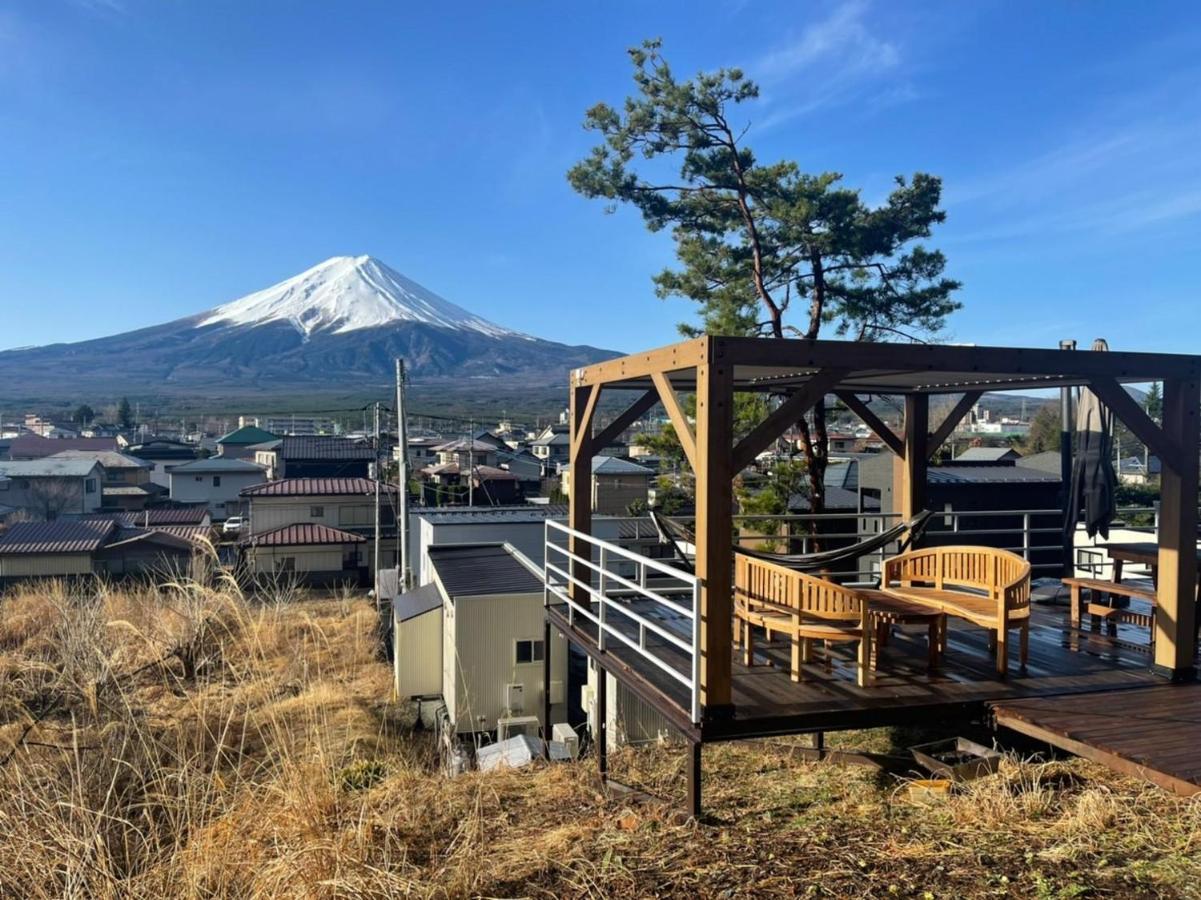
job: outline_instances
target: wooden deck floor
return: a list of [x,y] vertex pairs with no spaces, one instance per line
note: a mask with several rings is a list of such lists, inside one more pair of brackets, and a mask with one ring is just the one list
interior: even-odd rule
[[[689,723],[687,689],[612,638],[602,660],[606,668],[691,737],[706,742],[812,731],[862,728],[930,721],[960,713],[985,713],[990,701],[1132,689],[1163,683],[1151,670],[1144,636],[1123,628],[1117,642],[1092,632],[1071,630],[1064,606],[1033,606],[1029,667],[1024,674],[1017,670],[1015,648],[1011,650],[1009,678],[1001,679],[995,674],[984,629],[951,620],[943,666],[936,672],[928,671],[925,629],[897,633],[883,650],[874,682],[865,688],[856,685],[852,645],[836,645],[827,666],[819,649],[802,683],[789,679],[790,646],[784,641],[756,645],[755,666],[743,666],[736,651],[732,679],[733,716],[707,720],[697,729]],[[579,616],[573,629],[565,628],[564,605],[549,607],[552,623],[595,657],[595,627]],[[678,671],[685,671],[689,659],[660,638],[647,643]],[[645,615],[654,615],[654,608],[635,600],[633,608]]]
[[1201,684],[1194,682],[1179,685],[1165,684],[1104,695],[1103,700],[1095,696],[1067,696],[1007,701],[992,704],[997,724],[1103,764],[1119,772],[1143,778],[1185,796],[1201,793]]

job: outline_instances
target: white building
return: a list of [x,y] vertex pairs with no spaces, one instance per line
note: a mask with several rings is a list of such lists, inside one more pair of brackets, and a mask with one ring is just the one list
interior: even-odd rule
[[215,457],[180,464],[168,467],[170,499],[182,503],[206,503],[213,520],[220,521],[232,515],[242,515],[245,503],[240,495],[242,490],[266,480],[266,470],[264,466],[245,460],[221,457]]

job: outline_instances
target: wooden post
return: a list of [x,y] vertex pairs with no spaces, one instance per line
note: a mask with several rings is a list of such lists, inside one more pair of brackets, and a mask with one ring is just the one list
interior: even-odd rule
[[[592,466],[592,414],[595,407],[594,392],[600,392],[600,386],[578,386],[572,385],[570,400],[570,452],[569,527],[584,534],[591,534],[592,521],[591,490]],[[569,595],[579,606],[588,607],[591,599],[583,585],[572,582]],[[591,545],[573,536],[569,540],[570,553],[591,560]],[[591,572],[583,563],[573,562],[570,568],[574,579],[590,584]]]
[[927,446],[929,438],[929,397],[923,394],[905,394],[905,412],[902,435],[905,449],[904,457],[898,456],[894,461],[893,496],[893,511],[899,513],[902,520],[910,520],[925,509],[927,480]]
[[704,716],[723,716],[732,713],[731,675],[732,657],[732,540],[732,478],[732,427],[733,381],[732,365],[722,359],[721,339],[711,339],[709,360],[697,367],[697,420],[696,424],[697,466],[695,473],[696,513],[696,575],[699,581],[700,649],[700,693]]
[[687,802],[689,815],[699,820],[702,807],[702,741],[688,741]]
[[1197,544],[1199,429],[1199,398],[1201,387],[1196,377],[1189,379],[1169,379],[1164,382],[1163,407],[1163,431],[1168,443],[1175,448],[1174,461],[1162,459],[1158,578],[1155,617],[1155,669],[1175,681],[1194,678],[1195,628],[1197,590]]

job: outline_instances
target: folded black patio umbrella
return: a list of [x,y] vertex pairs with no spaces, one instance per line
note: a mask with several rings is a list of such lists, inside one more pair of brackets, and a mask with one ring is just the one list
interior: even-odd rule
[[[1083,505],[1085,530],[1090,538],[1098,534],[1107,539],[1109,526],[1115,516],[1115,492],[1117,480],[1113,462],[1112,414],[1089,389],[1082,389],[1078,395],[1073,452],[1072,478],[1065,512],[1064,533],[1074,532],[1077,515]],[[1092,351],[1105,351],[1109,348],[1105,339],[1097,339],[1092,346]]]

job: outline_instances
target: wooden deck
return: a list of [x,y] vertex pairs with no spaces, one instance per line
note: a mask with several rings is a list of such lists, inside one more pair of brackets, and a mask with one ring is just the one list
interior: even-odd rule
[[1066,696],[997,702],[993,704],[996,724],[1100,763],[1122,773],[1145,779],[1184,796],[1201,793],[1201,684],[1194,683],[1166,684],[1098,696]]
[[[733,716],[708,719],[697,728],[688,720],[689,696],[684,686],[612,638],[603,655],[596,651],[594,626],[577,616],[574,627],[567,626],[565,603],[547,608],[551,623],[662,714],[690,739],[707,742],[827,730],[852,729],[932,721],[958,714],[985,714],[991,701],[1135,689],[1164,683],[1150,671],[1151,659],[1145,644],[1147,634],[1121,625],[1117,642],[1087,630],[1071,630],[1066,607],[1033,605],[1029,665],[1025,673],[1018,671],[1013,649],[1009,677],[998,678],[988,651],[986,631],[951,619],[944,662],[937,672],[928,671],[925,628],[896,633],[882,652],[874,683],[862,688],[856,685],[853,648],[835,644],[828,667],[820,649],[805,670],[806,680],[798,684],[789,678],[789,646],[786,642],[756,643],[755,665],[747,668],[735,652],[732,683]],[[688,658],[662,639],[650,639],[647,645],[678,671],[687,672]],[[643,615],[656,616],[653,604],[633,601],[633,608]],[[671,620],[660,620],[660,624],[672,628]]]

